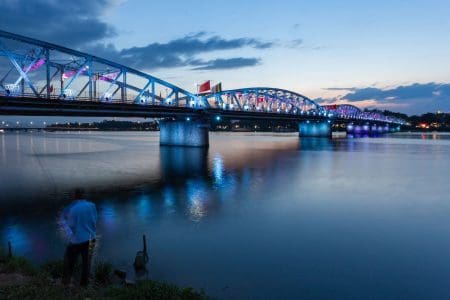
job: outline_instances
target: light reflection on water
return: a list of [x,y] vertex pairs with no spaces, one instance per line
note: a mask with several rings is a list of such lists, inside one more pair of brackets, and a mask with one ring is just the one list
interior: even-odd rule
[[327,299],[364,298],[369,295],[376,299],[402,298],[415,299],[450,296],[446,283],[450,278],[450,239],[445,238],[450,229],[449,173],[450,135],[436,134],[401,134],[385,138],[319,139],[300,139],[294,134],[279,135],[263,134],[211,134],[210,149],[167,147],[159,147],[158,135],[154,133],[35,133],[9,133],[1,135],[0,212],[0,240],[3,245],[10,240],[16,253],[27,256],[38,262],[61,257],[64,249],[64,241],[59,233],[56,218],[59,211],[70,199],[70,192],[74,187],[83,186],[97,205],[99,216],[98,257],[114,261],[116,266],[130,271],[135,252],[141,249],[141,234],[147,234],[149,241],[151,278],[204,289],[210,294],[219,298],[286,298]]

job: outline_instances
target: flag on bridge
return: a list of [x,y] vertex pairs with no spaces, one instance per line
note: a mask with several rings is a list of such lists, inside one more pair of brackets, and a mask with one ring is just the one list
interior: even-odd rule
[[209,93],[211,90],[211,85],[210,80],[207,81],[199,85],[198,92],[199,94],[204,93]]
[[217,93],[222,92],[222,84],[220,81],[218,84],[214,85],[211,89],[211,93]]

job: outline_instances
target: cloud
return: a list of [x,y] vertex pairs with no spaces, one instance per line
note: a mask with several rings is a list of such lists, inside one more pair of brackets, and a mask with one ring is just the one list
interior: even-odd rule
[[416,83],[383,89],[374,87],[356,88],[329,88],[325,90],[335,91],[348,90],[350,92],[342,96],[326,99],[320,98],[316,100],[326,103],[348,103],[350,102],[358,106],[367,107],[397,108],[403,112],[413,114],[419,114],[427,112],[434,112],[438,110],[450,111],[450,83],[439,83],[431,82],[429,83]]
[[248,58],[238,57],[240,58],[221,59],[217,59],[204,62],[200,61],[198,62],[199,66],[192,69],[194,70],[204,70],[235,69],[239,68],[255,66],[261,63],[261,59],[257,58]]
[[115,28],[101,20],[100,17],[107,7],[115,5],[118,1],[110,0],[88,0],[66,1],[38,0],[4,0],[0,2],[1,19],[0,17],[0,27],[4,30],[64,45],[74,48],[117,35]]
[[395,87],[396,88],[384,89],[370,87],[366,88],[356,89],[342,97],[352,102],[373,99],[382,102],[390,102],[394,101],[399,102],[408,102],[420,99],[446,100],[450,101],[450,84],[436,83],[432,82],[423,84],[417,83]]
[[[1,17],[0,24],[1,29],[76,49],[118,62],[142,70],[153,70],[163,68],[172,68],[187,67],[193,70],[205,70],[232,69],[255,66],[261,63],[261,59],[257,57],[236,57],[226,58],[219,56],[214,57],[214,52],[244,49],[265,50],[277,47],[282,47],[286,44],[246,37],[236,38],[226,38],[202,31],[177,38],[164,42],[153,42],[141,47],[134,46],[118,50],[113,43],[108,43],[108,39],[118,35],[116,27],[101,20],[106,10],[113,8],[119,4],[121,0],[85,0],[71,1],[43,0],[2,0],[0,4]],[[302,39],[289,42],[291,47],[301,47]],[[211,54],[208,61],[202,60],[202,54]]]
[[253,57],[247,58],[242,57],[228,58],[218,58],[207,61],[202,60],[198,58],[199,55],[218,51],[251,48],[260,50],[274,47],[274,44],[270,42],[265,42],[252,38],[245,38],[227,39],[217,36],[209,36],[204,32],[198,32],[163,43],[151,43],[142,47],[134,47],[118,50],[111,44],[99,44],[88,47],[87,51],[112,60],[117,61],[129,66],[144,69],[172,68],[177,67],[191,67],[196,70],[237,69],[235,68],[254,66],[260,63],[261,59]]
[[303,39],[295,39],[291,41],[286,44],[286,47],[289,48],[298,48],[302,46],[303,46]]

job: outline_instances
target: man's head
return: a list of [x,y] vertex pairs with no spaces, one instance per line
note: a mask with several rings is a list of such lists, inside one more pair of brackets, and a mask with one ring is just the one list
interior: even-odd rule
[[76,188],[74,192],[74,198],[75,200],[84,199],[85,197],[85,193],[84,189],[80,188]]

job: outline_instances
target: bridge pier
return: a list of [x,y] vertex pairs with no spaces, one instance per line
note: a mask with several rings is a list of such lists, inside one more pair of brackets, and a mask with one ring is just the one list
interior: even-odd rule
[[346,130],[348,134],[361,135],[367,135],[371,131],[371,127],[367,124],[362,124],[364,125],[350,123],[349,125],[348,123]]
[[389,132],[389,125],[385,124],[387,125],[378,125],[377,128],[377,133],[381,134]]
[[306,120],[308,121],[303,121],[298,123],[299,131],[299,136],[302,137],[332,137],[331,123],[329,120],[325,121],[314,121]]
[[174,120],[168,119],[159,121],[160,133],[160,145],[169,146],[176,146],[199,147],[209,147],[209,124],[205,121],[200,119],[194,120],[187,119],[185,120],[178,119]]

